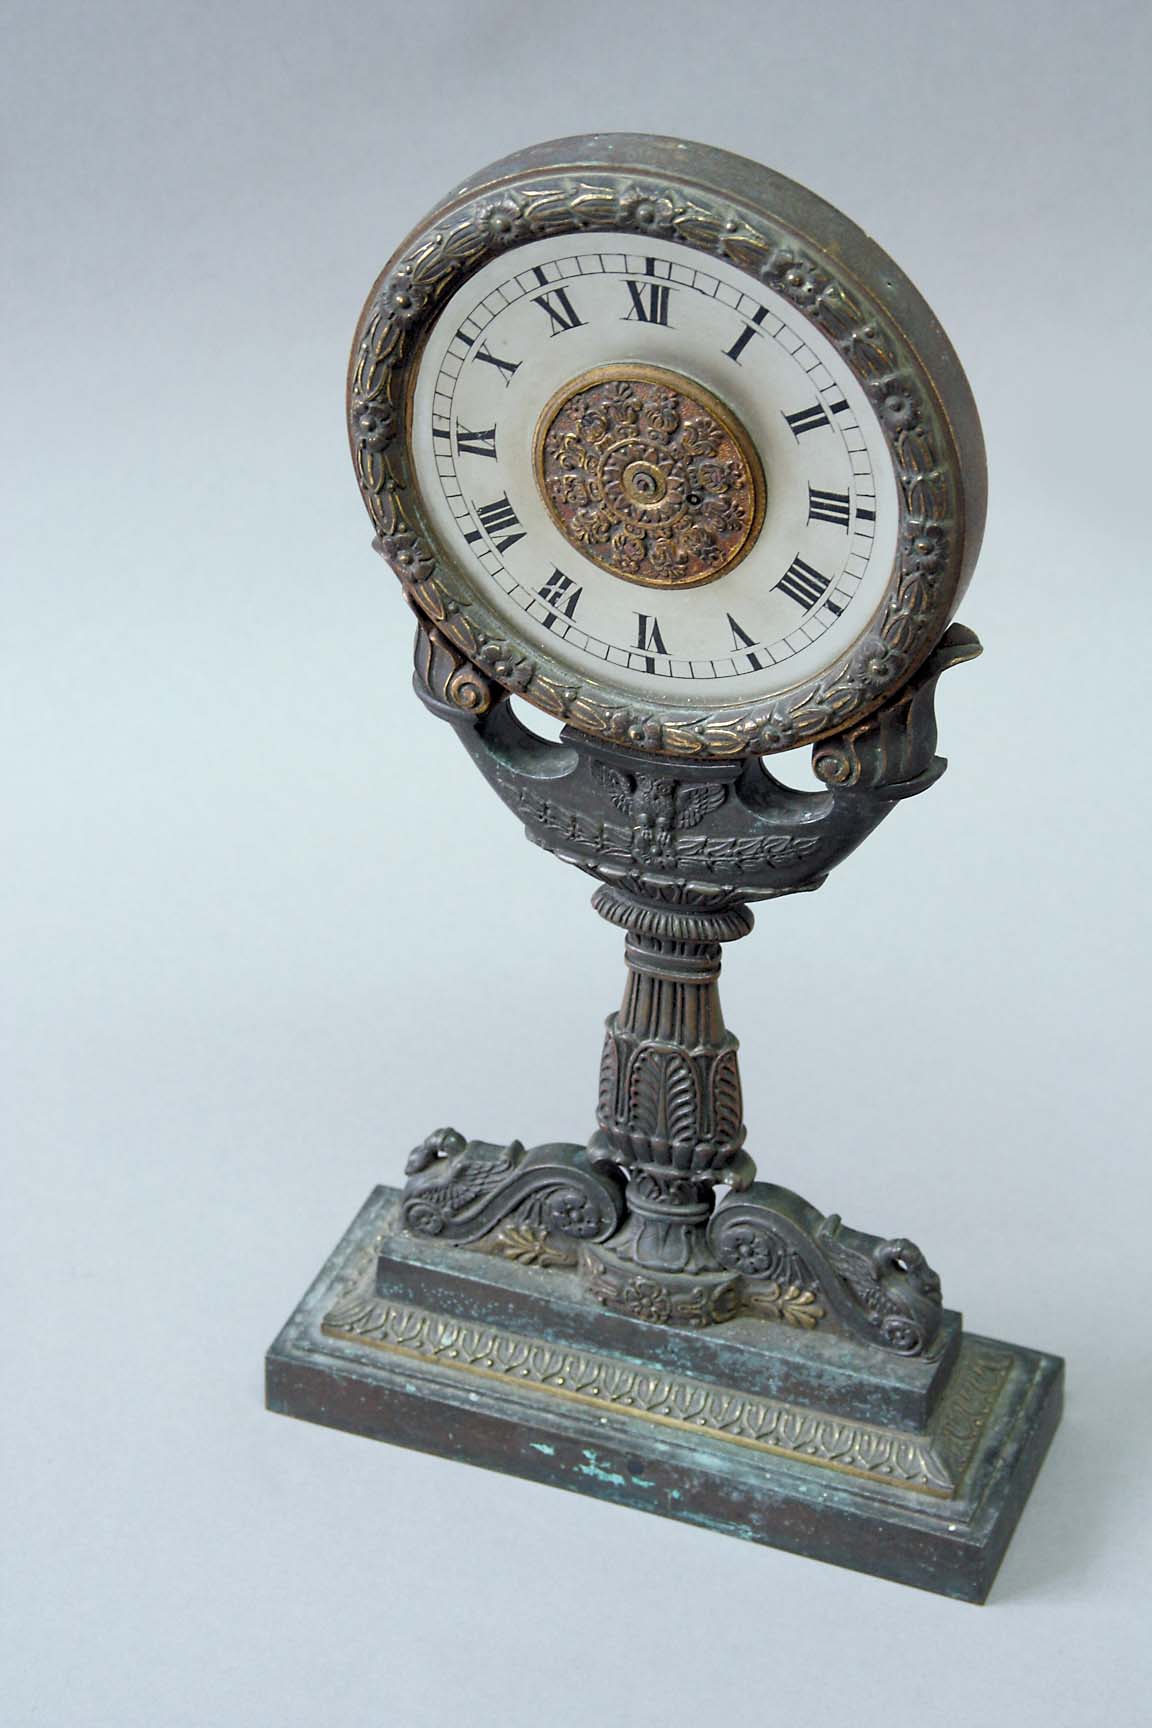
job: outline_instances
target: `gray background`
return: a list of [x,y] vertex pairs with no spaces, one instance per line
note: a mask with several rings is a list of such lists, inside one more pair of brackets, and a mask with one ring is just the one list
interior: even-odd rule
[[[17,1727],[605,1722],[926,1720],[947,1725],[1136,1723],[1147,1686],[1149,1392],[1145,1252],[1147,685],[1149,27],[1145,5],[663,4],[101,4],[3,7],[4,258],[3,959],[3,1720]],[[628,1512],[264,1415],[261,1353],[373,1182],[397,1179],[409,1145],[442,1121],[494,1137],[578,1137],[589,1125],[602,1018],[621,986],[620,940],[588,910],[588,884],[530,847],[408,688],[411,622],[370,541],[343,444],[342,371],[359,303],[395,242],[456,179],[510,148],[595,127],[680,132],[766,160],[848,210],[899,259],[938,310],[968,368],[988,433],[993,499],[984,556],[963,615],[989,651],[941,689],[945,782],[896,816],[820,894],[771,907],[726,967],[728,1018],[744,1038],[747,1105],[760,1168],[857,1224],[920,1239],[973,1328],[1069,1355],[1070,1411],[988,1608],[979,1611]]]

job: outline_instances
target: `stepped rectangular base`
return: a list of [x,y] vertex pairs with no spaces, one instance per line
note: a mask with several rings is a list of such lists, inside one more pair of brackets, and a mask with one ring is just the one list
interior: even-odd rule
[[413,1241],[396,1230],[397,1190],[376,1189],[267,1355],[267,1404],[273,1411],[610,1500],[962,1599],[984,1601],[1060,1418],[1064,1364],[1055,1357],[961,1333],[958,1316],[946,1316],[946,1344],[937,1368],[842,1345],[768,1321],[742,1320],[694,1334],[600,1312],[586,1303],[573,1273],[512,1265],[460,1248]]

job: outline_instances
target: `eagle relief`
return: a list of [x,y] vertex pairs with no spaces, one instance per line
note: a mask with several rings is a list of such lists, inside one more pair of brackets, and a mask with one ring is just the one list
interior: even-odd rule
[[633,855],[646,861],[656,858],[676,859],[678,834],[696,828],[708,813],[722,805],[728,794],[727,784],[705,784],[688,787],[671,777],[639,772],[626,772],[600,761],[593,761],[593,776],[605,787],[613,804],[630,822]]

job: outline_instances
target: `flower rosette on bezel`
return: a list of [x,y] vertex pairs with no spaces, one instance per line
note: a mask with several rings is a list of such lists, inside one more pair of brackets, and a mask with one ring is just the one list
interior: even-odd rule
[[[983,527],[986,476],[979,422],[962,369],[930,309],[896,265],[854,223],[806,189],[746,160],[708,147],[634,135],[593,135],[539,146],[485,169],[434,210],[401,247],[372,290],[356,331],[349,374],[349,435],[360,488],[383,550],[412,599],[463,654],[499,677],[502,664],[514,667],[517,694],[593,737],[617,737],[623,712],[629,734],[666,757],[721,758],[785,750],[849,728],[875,709],[917,670],[948,626],[971,574]],[[898,549],[882,597],[851,644],[820,672],[775,693],[742,702],[717,703],[697,686],[693,701],[626,689],[592,670],[578,674],[517,633],[476,589],[465,560],[430,529],[413,471],[407,420],[421,347],[451,295],[491,259],[527,242],[592,230],[672,241],[729,264],[776,293],[829,340],[863,391],[882,431],[896,481],[899,512]],[[590,548],[605,552],[624,579],[646,559],[675,586],[686,556],[714,557],[740,506],[740,494],[704,466],[715,454],[704,448],[678,456],[698,487],[702,471],[712,482],[692,543],[615,515],[597,475],[574,461],[572,506],[581,510]],[[670,429],[675,405],[641,405],[634,421],[637,444],[658,448],[662,423]],[[630,472],[635,491],[651,483],[641,455]],[[585,449],[596,421],[579,431]]]

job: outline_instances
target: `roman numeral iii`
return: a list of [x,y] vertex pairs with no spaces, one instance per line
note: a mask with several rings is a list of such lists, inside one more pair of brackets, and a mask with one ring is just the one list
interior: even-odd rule
[[[483,529],[491,537],[496,553],[503,554],[514,544],[524,538],[524,532],[506,494],[485,505],[476,507],[476,513]],[[465,541],[471,544],[480,541],[481,533],[478,528],[464,535]]]
[[809,483],[809,503],[808,522],[822,521],[848,530],[850,517],[850,506],[849,495],[815,489]]
[[774,586],[807,611],[821,599],[830,584],[830,580],[797,555],[783,578]]

